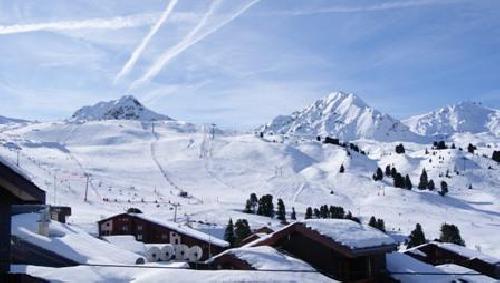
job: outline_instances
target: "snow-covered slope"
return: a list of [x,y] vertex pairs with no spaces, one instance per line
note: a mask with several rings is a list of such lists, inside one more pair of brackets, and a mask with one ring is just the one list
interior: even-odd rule
[[[384,219],[388,232],[398,241],[403,241],[418,221],[422,226],[428,239],[438,238],[440,225],[445,221],[458,226],[467,246],[493,256],[500,256],[500,247],[497,233],[500,216],[500,183],[499,164],[491,160],[492,152],[500,147],[499,139],[481,134],[457,135],[454,139],[457,148],[465,148],[471,140],[478,146],[477,155],[456,149],[431,150],[432,143],[404,142],[405,154],[395,154],[394,147],[402,141],[384,142],[373,140],[354,141],[367,155],[345,149],[337,145],[320,143],[313,139],[286,140],[282,143],[268,141],[247,133],[217,132],[213,140],[207,128],[174,121],[160,121],[153,124],[127,120],[110,120],[79,123],[57,122],[31,123],[23,127],[16,127],[0,132],[0,156],[15,165],[17,153],[4,145],[12,142],[20,146],[20,167],[29,174],[37,185],[46,190],[48,204],[71,205],[73,212],[69,223],[92,234],[96,233],[96,221],[124,211],[130,207],[137,207],[146,214],[168,220],[174,219],[176,213],[171,203],[178,203],[177,222],[191,221],[193,228],[201,229],[215,237],[222,237],[227,219],[247,219],[252,229],[271,225],[272,229],[280,227],[280,221],[242,212],[246,200],[253,191],[260,197],[267,193],[284,200],[288,217],[293,206],[299,220],[303,220],[305,208],[326,205],[341,206],[366,223],[371,216]],[[383,169],[388,165],[394,166],[404,176],[408,174],[413,184],[413,190],[396,189],[389,177],[377,182],[372,180],[372,175],[379,166]],[[449,193],[445,198],[435,192],[415,190],[423,167],[437,185],[442,181],[448,182]],[[83,201],[87,182],[86,173],[91,173],[87,201]],[[179,197],[180,190],[188,192],[189,198]],[[338,173],[342,163],[345,173]],[[448,169],[450,177],[445,176]],[[468,188],[472,182],[473,190]]]
[[143,105],[134,97],[130,95],[126,95],[117,100],[106,102],[100,102],[96,104],[88,106],[84,106],[73,114],[70,120],[73,121],[84,121],[107,120],[137,120],[141,121],[164,120],[173,120],[168,116],[154,112],[148,109]]
[[438,110],[424,114],[413,116],[403,122],[414,132],[423,135],[451,135],[455,133],[466,132],[476,133],[485,132],[489,132],[500,137],[500,111],[486,107],[480,103],[470,102],[461,102],[456,104],[446,106]]
[[423,138],[410,131],[406,125],[388,115],[382,113],[368,105],[356,95],[339,92],[334,92],[324,98],[313,103],[302,110],[288,115],[280,115],[274,118],[272,122],[262,127],[260,130],[266,133],[283,134],[293,136],[301,136],[314,137],[318,135],[336,137],[342,140],[367,139],[372,139],[384,141],[406,140],[419,141]]

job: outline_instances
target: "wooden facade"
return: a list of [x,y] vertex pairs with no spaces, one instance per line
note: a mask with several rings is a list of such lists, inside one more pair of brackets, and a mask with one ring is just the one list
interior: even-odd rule
[[32,204],[45,204],[45,192],[39,188],[32,182],[19,173],[0,161],[0,244],[0,282],[7,282],[7,274],[10,269],[11,250],[10,246],[11,242],[11,209],[12,205]]
[[[440,244],[429,243],[411,249],[406,251],[405,254],[424,262],[433,265],[453,264],[462,266],[476,271],[487,276],[492,277],[496,279],[500,279],[500,260],[495,262],[487,261],[477,257],[471,258],[465,256],[445,247],[438,245]],[[458,247],[462,249],[467,249],[463,247]]]
[[[176,227],[168,226],[138,216],[132,213],[124,213],[105,219],[98,222],[99,230],[99,236],[131,235],[135,237],[138,241],[142,241],[146,244],[167,244],[178,245],[182,244],[188,246],[188,247],[197,246],[201,247],[203,251],[203,256],[200,260],[204,260],[225,250],[227,247],[222,245],[218,245],[203,239],[197,238],[184,232],[185,228],[192,229],[187,227],[180,229],[176,229]],[[200,233],[204,232],[196,231]]]
[[269,237],[254,242],[253,246],[271,246],[279,250],[283,250],[289,254],[308,263],[322,273],[337,280],[345,282],[379,282],[387,278],[386,257],[386,253],[393,251],[398,248],[394,245],[389,245],[366,248],[362,248],[354,249],[344,246],[333,239],[326,237],[315,231],[306,227],[303,223],[297,222],[274,233]]

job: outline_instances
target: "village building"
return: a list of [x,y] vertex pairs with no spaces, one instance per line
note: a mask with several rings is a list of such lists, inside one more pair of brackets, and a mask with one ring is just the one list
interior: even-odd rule
[[500,259],[485,255],[477,251],[469,249],[465,247],[456,245],[451,243],[434,242],[422,245],[406,250],[405,254],[417,259],[435,266],[452,264],[474,270],[480,273],[493,278],[500,279]]
[[41,205],[45,204],[45,192],[39,188],[27,177],[21,172],[17,170],[6,162],[0,160],[0,245],[0,282],[8,282],[7,278],[11,263],[11,211],[13,205],[33,204],[37,205]]
[[295,222],[269,235],[256,240],[244,247],[269,246],[288,254],[307,263],[320,272],[336,280],[352,282],[378,282],[387,278],[386,254],[397,249],[396,242],[390,237],[378,230],[360,224],[351,220],[335,219],[311,219],[300,222]]
[[150,217],[140,213],[130,212],[120,214],[98,221],[99,237],[122,235],[132,235],[139,241],[149,244],[158,244],[185,245],[189,247],[199,246],[203,252],[202,261],[214,255],[218,254],[229,247],[229,244],[225,241],[182,224],[166,220]]

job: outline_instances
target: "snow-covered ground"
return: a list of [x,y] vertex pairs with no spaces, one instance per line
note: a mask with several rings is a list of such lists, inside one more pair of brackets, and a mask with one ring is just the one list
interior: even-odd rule
[[[174,218],[173,203],[180,203],[177,213],[177,221],[192,221],[193,226],[219,237],[229,218],[246,218],[253,229],[264,225],[279,226],[278,220],[242,213],[245,201],[253,191],[259,196],[268,193],[283,199],[288,213],[295,207],[298,219],[303,219],[306,207],[326,205],[342,206],[367,222],[371,215],[384,219],[390,236],[402,242],[419,221],[428,239],[438,238],[441,223],[447,222],[458,226],[467,246],[492,256],[500,257],[500,241],[498,234],[500,219],[500,166],[490,159],[493,150],[497,150],[500,142],[488,135],[472,135],[477,144],[482,143],[476,156],[457,149],[433,151],[430,144],[404,142],[406,154],[395,154],[394,149],[397,142],[388,143],[371,140],[354,140],[368,155],[351,151],[350,155],[340,146],[308,140],[287,140],[283,143],[273,143],[256,137],[252,134],[217,131],[213,140],[209,127],[174,121],[156,121],[153,130],[151,122],[111,120],[107,121],[30,123],[3,129],[0,133],[1,143],[14,143],[22,147],[20,165],[47,194],[47,203],[72,206],[73,214],[69,220],[72,225],[93,234],[97,233],[96,221],[133,207],[141,209],[145,214],[169,220]],[[379,183],[370,178],[378,166],[384,170],[387,164],[395,167],[404,175],[409,174],[414,187],[411,191],[394,188],[390,179],[386,177]],[[435,192],[417,190],[418,179],[424,167],[438,188],[440,180],[446,180],[449,186],[449,195],[442,197]],[[0,145],[0,156],[15,163],[16,151]],[[454,138],[457,147],[466,147],[472,136],[456,134]],[[83,201],[89,173],[88,202]],[[188,191],[189,198],[178,197],[180,191]],[[341,163],[345,168],[345,173],[338,173]],[[445,170],[450,170],[450,179],[444,176]],[[467,189],[470,182],[473,190]],[[484,152],[489,158],[481,157]]]

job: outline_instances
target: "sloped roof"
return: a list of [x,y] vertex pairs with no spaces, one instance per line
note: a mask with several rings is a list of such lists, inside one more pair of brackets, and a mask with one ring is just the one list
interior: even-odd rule
[[[222,240],[203,232],[189,227],[180,223],[148,216],[142,213],[123,213],[119,215],[125,215],[133,217],[154,223],[160,226],[173,230],[177,231],[177,232],[196,239],[201,240],[220,247],[229,247],[229,242]],[[120,216],[118,215],[105,219],[98,221],[100,222],[105,221],[115,217]]]
[[258,247],[241,247],[227,250],[209,260],[209,262],[217,261],[217,259],[227,256],[232,256],[241,260],[245,261],[248,265],[257,270],[279,270],[314,271],[315,269],[305,262],[301,260],[284,254],[272,247],[266,246],[260,246]]
[[6,190],[10,193],[16,198],[21,201],[29,202],[39,204],[45,204],[45,192],[36,186],[25,173],[8,162],[0,157],[0,189]]
[[316,241],[325,246],[335,249],[344,254],[351,257],[365,254],[376,253],[382,251],[391,251],[396,249],[396,242],[391,238],[380,231],[370,227],[365,226],[351,220],[339,219],[312,219],[301,222],[295,222],[283,228],[250,243],[244,246],[261,246],[266,245],[273,246],[281,239],[295,232],[299,233]]

